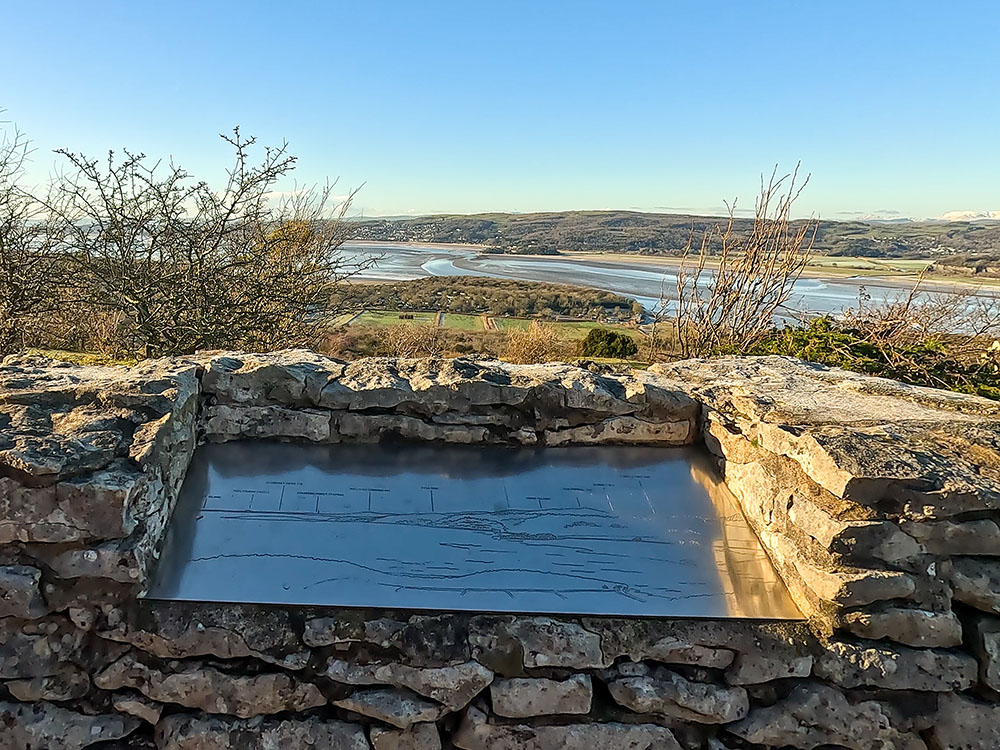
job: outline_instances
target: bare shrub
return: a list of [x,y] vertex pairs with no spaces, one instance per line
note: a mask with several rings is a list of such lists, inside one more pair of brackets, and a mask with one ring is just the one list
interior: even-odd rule
[[873,303],[864,288],[860,293],[857,307],[846,311],[841,322],[842,328],[849,329],[885,361],[890,371],[904,373],[912,380],[946,388],[964,387],[973,389],[984,375],[997,374],[996,365],[1000,348],[1000,298],[986,294],[974,286],[928,290],[922,275],[909,291],[879,303]]
[[389,356],[402,357],[441,356],[445,347],[439,328],[433,326],[403,323],[384,328],[384,335],[380,352]]
[[20,185],[29,151],[29,144],[25,136],[15,128],[0,132],[0,354],[34,345],[45,338],[45,317],[57,308],[56,283],[59,258],[53,252],[55,237],[42,206]]
[[224,139],[234,150],[234,163],[221,190],[213,189],[178,166],[151,162],[142,154],[111,152],[103,162],[70,151],[60,151],[71,168],[54,182],[45,206],[58,223],[72,273],[68,285],[70,305],[80,305],[125,323],[118,346],[148,355],[184,353],[199,349],[232,347],[263,349],[316,343],[336,311],[329,306],[335,286],[367,265],[347,263],[339,252],[347,231],[342,220],[353,195],[337,201],[330,185],[275,196],[276,183],[294,170],[296,160],[284,146],[265,149],[259,163],[252,162],[255,139],[242,137],[238,129]]
[[512,363],[525,364],[546,362],[565,357],[565,347],[554,326],[544,324],[538,321],[532,321],[527,328],[511,328],[506,333],[504,346],[499,358]]
[[729,206],[729,218],[724,227],[716,226],[705,232],[692,269],[689,251],[677,272],[675,322],[679,352],[682,357],[703,356],[723,352],[746,352],[773,330],[776,314],[789,299],[795,282],[807,263],[816,232],[815,221],[790,223],[791,208],[809,179],[798,185],[798,165],[794,171],[779,178],[776,167],[767,183],[762,176],[760,194],[756,200],[753,227],[749,233],[734,232],[735,202]]
[[111,358],[125,358],[135,355],[135,350],[124,343],[132,340],[131,331],[135,329],[133,322],[127,319],[121,310],[99,310],[89,310],[72,320],[63,315],[63,324],[54,330],[65,331],[73,336],[69,339],[58,343],[57,348],[93,352]]
[[866,339],[873,344],[899,349],[933,339],[945,340],[952,355],[961,360],[967,361],[978,358],[989,345],[1000,336],[1000,298],[987,294],[978,286],[956,286],[945,289],[928,289],[922,273],[912,287],[905,292],[875,304],[864,288],[859,292],[858,306],[845,311],[843,325],[862,331]]

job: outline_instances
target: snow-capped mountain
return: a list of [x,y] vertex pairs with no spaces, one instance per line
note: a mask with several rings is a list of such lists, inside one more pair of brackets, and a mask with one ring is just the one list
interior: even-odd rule
[[962,210],[950,211],[938,216],[929,217],[907,216],[892,210],[877,210],[869,213],[842,212],[835,218],[840,221],[859,221],[877,224],[941,223],[950,222],[987,222],[1000,221],[1000,210]]
[[949,211],[935,219],[941,221],[1000,221],[1000,210],[989,211],[963,210]]

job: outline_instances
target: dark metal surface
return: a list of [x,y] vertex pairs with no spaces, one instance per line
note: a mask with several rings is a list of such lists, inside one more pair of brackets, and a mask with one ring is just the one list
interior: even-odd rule
[[801,616],[728,490],[713,477],[701,455],[692,450],[636,447],[575,447],[524,449],[493,446],[359,445],[312,446],[261,442],[241,442],[199,447],[190,467],[148,598],[181,600],[393,608],[645,616],[795,618]]

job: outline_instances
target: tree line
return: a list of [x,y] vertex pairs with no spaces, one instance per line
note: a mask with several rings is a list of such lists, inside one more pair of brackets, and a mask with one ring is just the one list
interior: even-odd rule
[[423,278],[398,283],[368,284],[338,290],[336,297],[338,306],[353,304],[360,308],[395,310],[436,311],[518,317],[548,317],[565,316],[598,320],[625,321],[640,313],[642,308],[632,299],[606,291],[555,284],[465,276]]

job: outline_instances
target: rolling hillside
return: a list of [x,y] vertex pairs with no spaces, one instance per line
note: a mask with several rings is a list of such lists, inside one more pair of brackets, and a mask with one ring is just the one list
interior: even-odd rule
[[[692,240],[697,243],[706,229],[724,222],[724,218],[622,211],[581,211],[559,213],[444,215],[399,219],[381,219],[358,221],[353,225],[355,239],[366,240],[453,243],[480,245],[492,252],[552,254],[577,251],[680,255]],[[867,257],[936,259],[967,254],[1000,258],[1000,221],[967,222],[881,223],[819,221],[814,251],[820,254]],[[748,219],[737,219],[735,225],[737,231],[748,231],[753,223]]]

